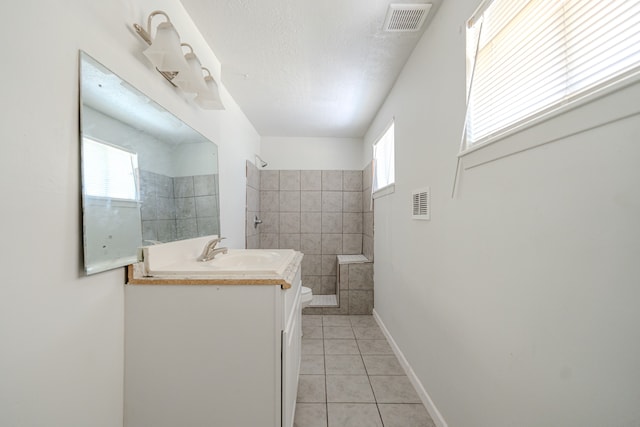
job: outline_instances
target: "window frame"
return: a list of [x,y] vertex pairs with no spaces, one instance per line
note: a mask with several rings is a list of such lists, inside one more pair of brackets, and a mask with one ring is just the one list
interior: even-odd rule
[[[126,204],[131,204],[138,205],[141,201],[139,171],[139,165],[136,152],[91,136],[84,135],[82,138],[82,171],[83,177],[82,190],[84,195],[87,199],[98,200],[106,200],[122,202]],[[103,145],[112,149],[121,151],[129,155],[129,159],[135,162],[132,166],[133,184],[135,194],[133,198],[114,197],[109,195],[105,195],[91,194],[87,186],[88,172],[86,168],[90,167],[85,150],[85,142],[88,142]]]
[[[372,198],[375,199],[391,194],[395,192],[395,151],[395,116],[389,122],[372,145],[373,156],[372,181]],[[393,161],[393,181],[383,186],[376,189],[374,187],[377,181],[376,179],[377,167],[378,162],[376,158],[376,147],[380,142],[384,140],[388,132],[393,128],[392,152],[393,156],[392,163]]]
[[[467,136],[467,118],[465,113],[465,130],[463,134],[458,157],[464,159],[466,169],[542,145],[640,113],[640,105],[634,99],[640,86],[640,65],[622,74],[613,76],[592,88],[577,92],[567,100],[551,104],[541,111],[515,121],[472,145],[468,145]],[[468,22],[481,15],[494,0],[485,0],[480,5]],[[467,109],[469,104],[469,91],[472,91],[472,79],[467,76]],[[471,66],[473,74],[473,61],[469,61],[467,54],[467,72]],[[581,121],[575,116],[585,114]],[[512,140],[517,140],[517,144],[510,145]],[[536,129],[543,124],[544,129]],[[467,44],[471,41],[467,38]],[[528,142],[522,140],[528,138]],[[537,137],[526,137],[533,135]]]

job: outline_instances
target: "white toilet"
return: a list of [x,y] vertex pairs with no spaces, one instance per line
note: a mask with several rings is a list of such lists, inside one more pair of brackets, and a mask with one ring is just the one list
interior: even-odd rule
[[301,291],[301,305],[302,309],[303,309],[308,306],[309,306],[313,298],[312,290],[310,288],[302,286]]

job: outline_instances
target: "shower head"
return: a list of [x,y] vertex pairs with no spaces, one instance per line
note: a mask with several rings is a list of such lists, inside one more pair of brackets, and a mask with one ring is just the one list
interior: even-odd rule
[[260,161],[260,167],[264,168],[265,167],[269,164],[261,158],[261,157],[256,154],[256,156],[255,154],[256,159]]

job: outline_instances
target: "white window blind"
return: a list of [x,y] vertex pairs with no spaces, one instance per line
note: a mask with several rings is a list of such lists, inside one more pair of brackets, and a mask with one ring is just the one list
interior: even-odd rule
[[372,188],[373,192],[389,186],[395,182],[395,169],[394,146],[394,123],[392,123],[376,143],[373,148],[374,168],[373,184]]
[[83,182],[85,194],[89,196],[128,200],[138,200],[137,173],[138,166],[137,159],[137,154],[83,136]]
[[468,101],[464,149],[487,142],[504,133],[640,71],[640,0],[494,0],[484,4],[476,15],[469,20],[467,33]]

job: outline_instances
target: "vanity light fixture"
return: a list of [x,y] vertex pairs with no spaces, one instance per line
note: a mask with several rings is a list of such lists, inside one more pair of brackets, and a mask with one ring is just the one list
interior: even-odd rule
[[[138,24],[132,24],[137,33],[149,46],[143,53],[162,75],[174,86],[189,94],[196,94],[194,101],[203,109],[221,110],[225,108],[221,102],[217,84],[208,69],[202,66],[191,45],[181,42],[178,34],[169,17],[164,11],[156,10],[148,16],[146,30]],[[157,15],[165,16],[166,20],[157,26],[155,37],[151,38],[151,28],[152,18]],[[183,47],[187,47],[190,51],[184,54]],[[207,71],[207,76],[203,76],[203,71]]]

